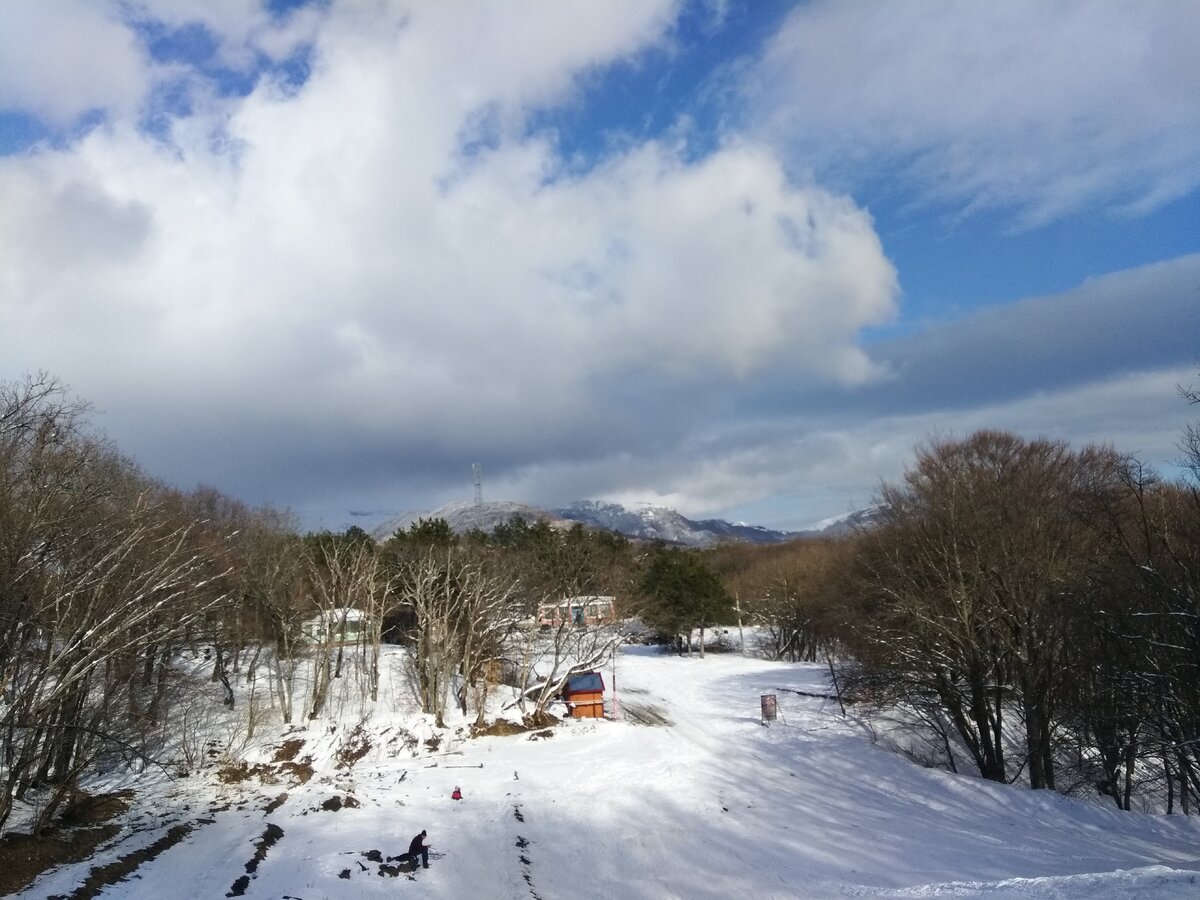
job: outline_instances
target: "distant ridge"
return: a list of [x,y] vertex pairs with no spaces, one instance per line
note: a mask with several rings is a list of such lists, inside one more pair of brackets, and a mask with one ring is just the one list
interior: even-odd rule
[[648,505],[632,511],[618,504],[584,500],[553,511],[558,517],[596,527],[616,531],[630,537],[646,540],[660,540],[690,546],[705,546],[725,540],[731,540],[756,543],[775,543],[801,536],[797,533],[776,531],[756,526],[730,523],[720,519],[691,520],[671,508]]
[[517,515],[531,522],[539,521],[558,522],[561,518],[544,509],[512,501],[490,501],[477,505],[469,501],[456,501],[427,512],[405,514],[387,521],[373,530],[372,535],[380,540],[388,538],[398,530],[408,528],[420,519],[444,519],[456,533],[463,534],[475,529],[489,533],[497,526],[505,523]]
[[803,538],[837,536],[871,524],[877,514],[876,509],[861,510],[827,520],[810,530],[787,532],[717,519],[692,520],[670,508],[647,505],[632,511],[619,504],[582,499],[564,507],[551,510],[511,501],[490,501],[479,505],[465,501],[454,502],[428,512],[404,515],[391,519],[373,530],[373,535],[380,540],[388,539],[397,529],[406,529],[422,518],[440,518],[445,520],[455,532],[461,534],[477,529],[487,533],[518,515],[530,522],[544,521],[556,527],[567,527],[577,522],[589,527],[617,532],[635,540],[653,541],[658,540],[684,546],[703,547],[726,541],[753,543],[776,543]]

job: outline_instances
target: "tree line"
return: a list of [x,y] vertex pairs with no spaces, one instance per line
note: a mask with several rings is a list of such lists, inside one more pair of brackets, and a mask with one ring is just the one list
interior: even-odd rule
[[808,541],[773,547],[724,547],[712,556],[743,613],[764,626],[768,652],[782,659],[837,661],[841,682],[853,698],[880,709],[905,708],[915,721],[926,762],[973,769],[986,779],[1065,791],[1099,791],[1127,811],[1139,795],[1165,800],[1166,811],[1195,812],[1200,801],[1200,434],[1194,426],[1183,435],[1180,479],[1165,479],[1132,457],[1106,447],[1073,448],[1065,443],[985,429],[960,440],[936,440],[920,447],[903,480],[880,487],[874,525],[839,540]]
[[[544,631],[529,628],[540,604],[578,595],[616,595],[629,616],[639,605],[647,559],[679,555],[662,547],[651,554],[618,535],[515,519],[486,534],[455,535],[443,520],[421,520],[380,542],[356,527],[341,533],[302,533],[286,512],[248,506],[208,486],[182,492],[149,476],[94,429],[89,406],[51,375],[40,373],[0,386],[0,830],[7,824],[16,803],[37,801],[37,826],[48,824],[86,772],[114,763],[167,764],[178,772],[203,763],[204,737],[223,716],[238,723],[240,741],[248,741],[266,716],[289,723],[380,699],[382,643],[408,644],[409,680],[422,708],[440,726],[451,705],[483,724],[490,692],[499,679],[511,683],[517,712],[540,722],[570,673],[605,662],[623,637],[616,622],[578,629],[565,622]],[[677,593],[655,624],[681,630],[712,615]]]
[[880,488],[875,525],[843,538],[760,546],[728,543],[705,551],[638,543],[612,533],[514,518],[488,533],[455,534],[444,520],[422,519],[379,542],[363,531],[303,533],[285,512],[247,506],[209,486],[183,492],[150,478],[91,427],[88,407],[51,376],[40,374],[0,386],[0,830],[18,802],[38,798],[38,824],[45,824],[91,768],[134,760],[186,769],[202,762],[201,736],[222,713],[234,718],[248,741],[266,715],[290,723],[380,701],[382,644],[405,643],[408,681],[422,709],[440,726],[451,707],[482,725],[498,681],[509,684],[508,705],[537,724],[571,672],[602,665],[628,634],[620,625],[530,627],[541,604],[587,595],[615,595],[621,619],[635,616],[679,653],[731,648],[732,629],[755,625],[755,651],[783,660],[827,663],[852,698],[878,707],[907,709],[933,763],[975,768],[984,778],[1062,790],[1099,789],[1126,810],[1141,793],[1165,797],[1167,809],[1193,812],[1200,797],[1200,432],[1183,434],[1183,478],[1169,481],[1113,450],[987,431],[921,446],[903,480]]
[[1200,501],[1196,486],[1163,480],[1134,459],[1102,447],[1071,448],[1061,441],[1027,440],[1002,432],[982,431],[960,441],[938,441],[922,449],[902,483],[885,486],[880,495],[880,526],[856,540],[850,553],[851,602],[835,620],[835,632],[855,662],[858,685],[884,702],[902,702],[919,711],[954,766],[951,736],[984,778],[1008,782],[1024,776],[1032,788],[1096,787],[1129,810],[1136,789],[1165,788],[1168,808],[1190,812],[1200,794]]

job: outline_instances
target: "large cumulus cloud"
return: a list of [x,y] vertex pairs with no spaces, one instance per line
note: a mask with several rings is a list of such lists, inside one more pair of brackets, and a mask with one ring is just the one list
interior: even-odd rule
[[[842,196],[788,178],[778,157],[763,145],[734,139],[698,161],[656,141],[623,149],[584,174],[562,167],[551,135],[527,132],[532,109],[571,100],[581,76],[668,38],[674,4],[498,4],[338,5],[303,24],[311,49],[312,73],[301,87],[264,77],[247,97],[198,94],[191,114],[152,137],[138,127],[149,94],[119,84],[93,99],[67,88],[55,95],[62,114],[107,101],[108,119],[76,144],[0,159],[1,355],[9,372],[49,367],[99,404],[105,427],[152,470],[183,483],[206,480],[257,500],[314,507],[419,505],[468,480],[468,461],[480,459],[501,479],[571,462],[670,455],[766,376],[858,385],[881,374],[856,341],[860,328],[885,321],[895,312],[896,280],[866,213]],[[233,60],[238,47],[266,45],[273,25],[249,18],[207,22]],[[145,85],[158,76],[133,54]],[[134,27],[108,17],[96,29]],[[168,15],[144,3],[142,15]]]

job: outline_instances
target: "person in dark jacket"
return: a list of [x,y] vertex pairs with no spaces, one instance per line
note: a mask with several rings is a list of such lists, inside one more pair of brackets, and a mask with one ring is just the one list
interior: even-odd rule
[[426,831],[422,830],[419,834],[413,837],[410,843],[408,852],[401,857],[402,860],[407,860],[411,861],[415,870],[419,858],[424,868],[429,869],[428,856],[429,846],[426,842]]

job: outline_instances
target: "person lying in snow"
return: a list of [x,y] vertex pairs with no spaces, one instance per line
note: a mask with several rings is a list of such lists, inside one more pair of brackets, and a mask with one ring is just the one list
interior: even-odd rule
[[422,830],[418,835],[414,836],[410,843],[408,852],[398,858],[403,862],[410,860],[415,870],[419,858],[424,868],[429,869],[428,857],[429,846],[426,842],[426,830]]

